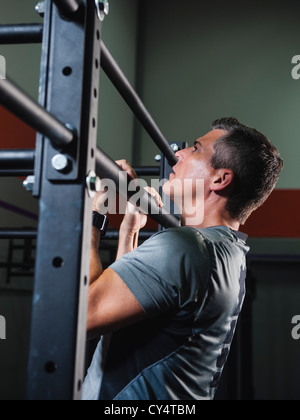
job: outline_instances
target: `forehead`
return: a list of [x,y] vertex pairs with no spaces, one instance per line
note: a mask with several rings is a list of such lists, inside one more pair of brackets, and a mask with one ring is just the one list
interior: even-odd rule
[[214,129],[209,132],[202,137],[198,139],[203,145],[211,146],[221,137],[227,134],[228,134],[227,131],[219,129]]

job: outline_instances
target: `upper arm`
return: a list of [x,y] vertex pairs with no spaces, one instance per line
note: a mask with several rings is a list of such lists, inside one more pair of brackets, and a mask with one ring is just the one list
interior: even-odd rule
[[88,319],[87,326],[88,332],[94,334],[94,333],[101,334],[113,331],[144,319],[146,318],[146,314],[136,298],[118,274],[113,270],[109,268],[89,287]]

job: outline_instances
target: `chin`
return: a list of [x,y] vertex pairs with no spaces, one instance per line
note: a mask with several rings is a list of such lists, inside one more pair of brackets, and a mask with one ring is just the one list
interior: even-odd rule
[[178,189],[178,184],[171,181],[167,181],[163,186],[163,192],[168,199],[178,206],[178,205],[181,206],[182,200],[182,191],[181,184],[179,188]]
[[174,185],[173,187],[170,181],[167,181],[163,186],[163,193],[173,201],[174,201]]
[[170,182],[168,181],[163,185],[162,190],[165,195],[169,196],[170,192]]

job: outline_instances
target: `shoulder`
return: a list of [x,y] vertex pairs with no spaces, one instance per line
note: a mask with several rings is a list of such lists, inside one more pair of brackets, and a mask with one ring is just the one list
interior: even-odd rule
[[160,243],[166,243],[172,248],[183,247],[193,248],[196,246],[206,246],[206,241],[204,237],[199,230],[193,228],[187,227],[179,227],[177,228],[170,228],[162,231],[154,235],[150,239],[150,241]]
[[[140,247],[140,250],[148,251],[153,255],[158,255],[161,260],[170,261],[175,265],[184,263],[189,265],[193,264],[198,270],[200,265],[203,269],[203,264],[208,263],[210,258],[210,254],[206,240],[199,230],[188,227],[180,227],[178,228],[170,228],[158,233],[153,236]],[[151,251],[155,251],[152,254]]]

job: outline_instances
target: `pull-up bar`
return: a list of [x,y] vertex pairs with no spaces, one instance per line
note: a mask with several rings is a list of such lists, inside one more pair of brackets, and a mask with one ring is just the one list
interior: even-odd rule
[[[106,46],[102,40],[101,42],[101,66],[122,97],[148,133],[152,139],[167,159],[170,166],[174,166],[178,162],[172,149],[143,103],[141,99],[133,88]],[[0,26],[0,44],[7,43],[11,44],[20,42],[28,37],[36,42],[41,42],[42,38],[42,25],[36,24],[38,25],[18,25],[16,30],[15,25],[8,25]]]
[[[113,181],[116,187],[116,191],[126,199],[130,201],[131,197],[137,193],[137,191],[130,191],[128,187],[129,184],[132,180],[128,177],[124,179],[124,173],[114,161],[99,148],[97,148],[96,155],[96,172],[99,177],[103,179],[109,179]],[[27,170],[31,174],[33,170],[35,154],[35,150],[2,150],[0,154],[0,175],[9,175],[10,172],[16,174],[16,168],[19,168],[21,175],[24,175]],[[148,215],[159,224],[167,228],[170,227],[177,227],[179,224],[179,220],[175,217],[167,212],[163,209],[159,208],[154,198],[145,191],[144,194],[140,193],[139,209]],[[120,185],[120,180],[124,180],[123,189]]]
[[[28,176],[34,174],[35,156],[35,149],[2,149],[0,152],[0,177]],[[134,166],[133,168],[136,173],[138,177],[147,176],[160,176],[160,166]]]
[[[128,175],[127,178],[122,178],[125,174],[115,162],[104,152],[101,149],[97,148],[96,155],[96,172],[98,176],[103,179],[109,179],[113,181],[117,188],[117,192],[129,201],[138,191],[131,192],[128,187],[131,180]],[[139,193],[139,203],[138,208],[148,215],[159,224],[160,224],[166,228],[179,226],[179,220],[174,216],[165,211],[164,208],[159,208],[154,198],[144,190]],[[120,180],[123,179],[126,184],[124,189],[120,188]]]
[[[32,174],[34,165],[35,156],[35,152],[34,148],[29,150],[2,150],[0,153],[0,176],[3,175],[9,176],[10,174],[17,175],[19,170],[21,175]],[[99,177],[103,179],[110,179],[115,183],[117,192],[122,195],[125,199],[129,200],[138,191],[131,191],[128,189],[128,185],[131,180],[130,178],[124,179],[126,188],[122,189],[120,185],[120,180],[124,174],[124,173],[116,163],[99,148],[97,148],[96,155],[96,172]],[[179,225],[179,220],[165,211],[164,209],[160,209],[152,196],[146,192],[141,195],[139,208],[145,213],[150,215],[153,220],[165,227],[175,227]]]
[[41,133],[47,137],[56,145],[60,147],[68,145],[74,140],[76,136],[74,132],[68,128],[60,121],[38,104],[19,88],[6,78],[5,80],[0,80],[0,104],[2,105],[35,130]]

